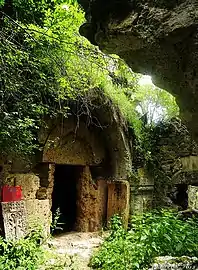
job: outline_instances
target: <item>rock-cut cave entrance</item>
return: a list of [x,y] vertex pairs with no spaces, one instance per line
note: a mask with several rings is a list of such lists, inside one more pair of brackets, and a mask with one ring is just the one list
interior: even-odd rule
[[59,220],[57,225],[57,229],[55,229],[54,234],[58,234],[60,233],[67,232],[75,230],[76,217],[77,213],[77,204],[76,206],[77,198],[77,184],[83,167],[74,165],[63,165],[55,164],[54,182],[54,186],[52,196],[52,213],[54,218],[59,210],[60,214]]

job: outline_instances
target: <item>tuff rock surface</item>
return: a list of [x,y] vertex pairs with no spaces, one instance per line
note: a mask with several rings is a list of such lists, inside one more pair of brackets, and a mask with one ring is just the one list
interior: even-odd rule
[[157,257],[151,268],[148,269],[151,270],[197,270],[198,268],[198,260],[196,257],[192,258],[184,256],[178,258],[176,257],[167,256],[163,257]]
[[86,12],[86,17],[87,21],[80,29],[80,33],[89,39],[93,44],[98,45],[101,50],[105,52],[118,54],[135,72],[152,75],[153,80],[156,85],[172,93],[176,98],[181,110],[181,116],[198,141],[198,75],[198,0],[111,0],[78,0]]

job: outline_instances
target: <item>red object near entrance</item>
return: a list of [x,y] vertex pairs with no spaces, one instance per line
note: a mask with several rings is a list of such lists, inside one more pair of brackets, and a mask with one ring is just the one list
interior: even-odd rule
[[22,200],[22,190],[21,186],[12,186],[6,185],[2,187],[1,201],[4,202],[9,202],[18,201]]

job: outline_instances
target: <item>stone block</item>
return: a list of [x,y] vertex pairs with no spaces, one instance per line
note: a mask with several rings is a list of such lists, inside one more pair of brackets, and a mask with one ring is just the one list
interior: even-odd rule
[[98,229],[102,229],[103,225],[106,225],[107,207],[107,181],[103,179],[99,179],[97,182],[98,192],[98,212],[99,226],[100,228]]
[[35,199],[36,197],[37,190],[39,189],[40,184],[39,177],[32,173],[28,173],[30,174],[9,174],[4,183],[5,184],[15,186],[20,186],[22,187],[22,191],[23,199],[26,200],[31,199]]
[[36,197],[36,198],[40,200],[44,200],[47,199],[47,188],[45,187],[40,187],[37,192]]
[[19,201],[15,202],[2,202],[1,204],[2,208],[3,222],[4,224],[5,238],[9,240],[14,240],[19,239],[26,236],[28,232],[27,227],[27,215],[26,210],[25,201]]
[[108,185],[108,194],[107,213],[107,222],[109,222],[112,216],[116,214],[118,214],[122,217],[124,226],[126,227],[128,226],[129,212],[129,208],[130,190],[130,186],[128,181],[115,181],[113,182],[109,182]]
[[179,257],[163,256],[165,257],[160,256],[162,257],[157,257],[152,265],[149,269],[150,270],[188,270],[186,269],[193,270],[197,270],[198,268],[198,258],[194,257],[189,257],[185,256]]
[[80,178],[77,185],[78,194],[77,203],[77,208],[76,229],[77,231],[86,232],[93,232],[102,229],[103,223],[106,217],[107,194],[107,182],[104,180],[93,181],[91,175],[90,170],[88,166],[84,167],[84,168]]
[[189,157],[185,157],[181,158],[182,167],[182,171],[198,171],[198,156],[187,156]]
[[38,229],[43,231],[44,236],[45,236],[49,235],[50,231],[50,227],[52,219],[51,215],[50,206],[49,200],[44,200],[32,199],[34,200],[29,200],[25,201],[27,214],[28,226],[28,231],[34,230]]
[[137,187],[137,190],[132,190],[131,194],[131,198],[130,209],[131,214],[140,214],[148,210],[152,209],[153,197],[153,187],[148,187],[148,189],[146,190],[141,190],[141,187]]
[[190,208],[197,209],[198,211],[198,186],[193,186],[189,185],[188,188],[188,207]]
[[48,199],[46,200],[38,200],[38,205],[37,209],[38,213],[38,220],[40,220],[42,221],[43,231],[45,235],[49,235],[50,233],[50,227],[52,220],[52,216],[50,206],[49,200]]
[[149,186],[147,185],[151,186],[149,185],[153,186],[154,185],[154,181],[153,178],[150,177],[146,169],[147,168],[141,167],[143,168],[139,168],[138,171],[137,175],[138,185],[143,186]]

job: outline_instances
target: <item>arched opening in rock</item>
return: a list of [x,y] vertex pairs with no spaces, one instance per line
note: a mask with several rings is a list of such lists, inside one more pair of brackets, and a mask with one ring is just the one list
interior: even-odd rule
[[[38,151],[35,155],[26,160],[14,160],[11,164],[3,165],[3,169],[0,175],[1,184],[6,184],[13,187],[17,186],[21,186],[23,195],[21,215],[24,219],[23,221],[29,228],[23,227],[21,232],[25,235],[27,231],[37,227],[42,228],[46,237],[50,232],[50,225],[52,221],[52,217],[56,212],[58,207],[61,214],[59,222],[63,224],[63,231],[55,231],[59,233],[68,232],[74,230],[80,232],[92,232],[101,230],[115,213],[121,214],[126,224],[128,220],[130,203],[129,201],[130,187],[127,176],[132,162],[132,157],[131,152],[132,146],[132,142],[129,138],[129,131],[127,123],[117,106],[114,106],[110,100],[104,96],[100,97],[99,93],[92,96],[89,96],[89,104],[84,105],[77,101],[71,108],[71,114],[66,118],[59,117],[45,120],[46,124],[39,130],[38,141],[42,151]],[[11,218],[13,225],[11,231],[15,233],[16,223],[14,217],[10,211],[5,209],[5,217]],[[5,233],[6,237],[10,237],[9,226],[2,224],[8,229]],[[15,207],[17,215],[21,210]],[[120,185],[120,190],[116,189],[116,185]]]
[[55,164],[54,180],[54,184],[52,196],[52,207],[53,223],[58,215],[60,215],[56,228],[54,232],[55,234],[75,230],[77,210],[77,186],[82,170],[82,166],[73,165],[69,165]]

